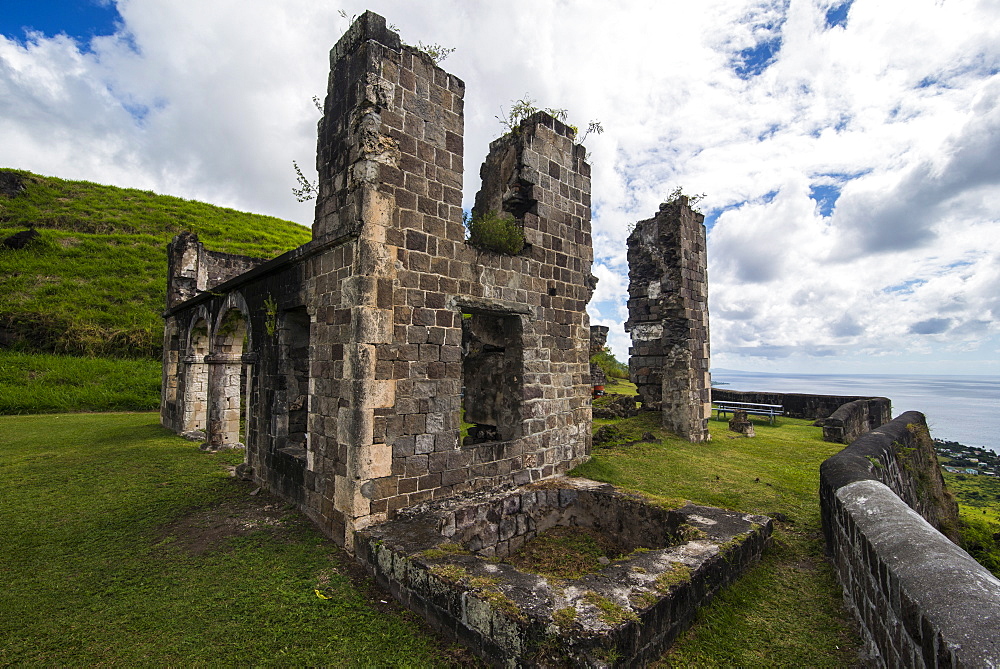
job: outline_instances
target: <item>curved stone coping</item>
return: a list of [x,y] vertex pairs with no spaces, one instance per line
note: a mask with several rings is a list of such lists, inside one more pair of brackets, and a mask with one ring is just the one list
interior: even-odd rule
[[[928,510],[923,508],[925,501],[921,499],[912,468],[900,463],[897,453],[899,448],[917,448],[919,444],[912,426],[918,430],[927,430],[925,416],[920,412],[908,411],[879,427],[858,437],[848,446],[822,463],[820,469],[821,504],[835,491],[852,482],[864,480],[876,480],[885,484],[908,505],[926,517]],[[932,466],[925,462],[925,466]]]
[[820,469],[820,498],[826,544],[842,586],[846,602],[860,622],[868,650],[877,663],[892,666],[1000,666],[1000,581],[930,524],[917,510],[923,506],[913,472],[896,455],[897,449],[916,446],[915,431],[910,426],[926,429],[925,417],[920,412],[905,412],[890,422],[856,439],[852,444],[824,462]]
[[965,552],[942,535],[884,484],[873,480],[860,480],[836,490],[844,542],[836,552],[835,561],[845,593],[887,666],[1000,666],[1000,581]]
[[[653,660],[694,620],[696,610],[759,558],[773,531],[770,518],[689,504],[677,510],[665,510],[604,485],[578,479],[558,479],[507,490],[435,502],[393,521],[355,532],[356,555],[394,596],[445,634],[460,641],[497,666],[515,666],[564,661],[595,667],[613,657],[625,667]],[[642,536],[632,536],[631,542],[661,547],[639,549],[579,579],[549,579],[484,556],[483,536],[497,534],[497,542],[509,542],[522,516],[520,527],[528,528],[532,517],[537,530],[554,519],[556,524],[591,527],[599,531],[629,534],[632,517],[641,518]]]

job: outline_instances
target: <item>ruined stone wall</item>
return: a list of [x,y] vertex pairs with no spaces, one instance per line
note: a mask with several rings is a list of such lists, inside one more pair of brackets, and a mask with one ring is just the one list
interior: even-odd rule
[[839,443],[850,443],[866,432],[888,422],[889,412],[888,402],[883,398],[853,400],[841,406],[823,421],[823,437],[825,441]]
[[204,291],[209,290],[266,262],[266,259],[209,251],[199,242],[196,233],[184,232],[175,237],[168,246],[168,285],[167,306],[171,307]]
[[[606,326],[591,326],[590,331],[590,346],[589,355],[593,356],[603,351],[606,345],[609,328]],[[591,378],[590,383],[595,386],[602,386],[608,383],[607,377],[601,368],[595,364],[590,364],[590,371]]]
[[[590,265],[589,170],[567,127],[546,116],[523,125],[515,140],[497,140],[490,156],[516,145],[517,159],[508,163],[530,205],[519,212],[529,246],[518,257],[479,251],[466,244],[461,207],[464,84],[416,50],[402,45],[380,17],[366,13],[335,47],[326,110],[319,141],[320,194],[313,236],[317,239],[358,235],[350,245],[354,257],[327,266],[325,257],[316,257],[310,292],[324,299],[317,307],[316,358],[335,362],[313,370],[316,407],[309,425],[318,476],[333,477],[333,496],[325,491],[318,520],[350,544],[352,530],[388,518],[395,510],[434,498],[508,482],[520,483],[566,471],[589,453],[589,405],[586,306]],[[512,418],[495,440],[464,445],[459,438],[463,391],[463,316],[501,319],[507,332],[513,363],[507,409]],[[503,188],[486,179],[484,192]]]
[[943,490],[943,483],[923,414],[909,411],[877,429],[866,434],[823,463],[820,470],[820,500],[827,551],[831,557],[848,606],[857,619],[874,664],[890,666],[995,666],[1000,664],[1000,639],[990,632],[1000,627],[1000,582],[947,537],[957,529],[957,505]]
[[[243,376],[248,468],[255,480],[301,506],[330,536],[350,548],[354,531],[389,518],[397,509],[466,490],[534,480],[566,471],[586,458],[590,448],[589,323],[585,308],[592,292],[589,167],[569,128],[543,113],[492,145],[482,193],[499,201],[512,182],[520,194],[517,217],[528,244],[519,255],[506,255],[475,249],[466,242],[461,208],[464,83],[435,65],[427,55],[403,45],[381,17],[367,12],[356,21],[331,52],[332,69],[318,144],[319,193],[311,243],[204,292],[173,272],[168,320],[178,334],[166,347],[177,361],[173,381],[197,376],[197,364],[209,364],[209,380]],[[460,440],[464,384],[470,381],[464,362],[463,321],[498,324],[505,361],[500,378],[502,418],[488,439]],[[242,314],[248,334],[243,352],[222,354],[218,328],[232,308]],[[212,349],[202,362],[181,363],[199,321],[206,322]],[[227,425],[217,387],[209,397],[208,443],[228,443],[213,425]],[[187,393],[177,389],[173,408],[163,411],[163,423],[181,432]],[[232,382],[224,388],[232,405]]]
[[706,238],[703,215],[692,210],[685,195],[663,204],[655,217],[638,223],[628,239],[629,283],[629,317],[625,327],[632,339],[629,364],[631,380],[636,383],[644,410],[662,410],[664,427],[691,441],[697,442],[709,439],[707,422],[711,415]]

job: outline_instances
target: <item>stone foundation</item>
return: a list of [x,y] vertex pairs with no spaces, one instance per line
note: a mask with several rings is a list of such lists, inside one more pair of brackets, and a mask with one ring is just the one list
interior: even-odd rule
[[[669,511],[615,491],[611,486],[579,479],[558,479],[550,482],[446,500],[409,509],[394,521],[358,531],[354,543],[358,556],[374,574],[377,581],[405,605],[425,617],[439,631],[466,644],[498,667],[566,662],[594,666],[631,666],[655,660],[694,619],[696,611],[759,557],[773,529],[770,518],[692,505]],[[632,552],[579,579],[551,580],[500,561],[532,538],[554,526],[585,527],[614,537]]]

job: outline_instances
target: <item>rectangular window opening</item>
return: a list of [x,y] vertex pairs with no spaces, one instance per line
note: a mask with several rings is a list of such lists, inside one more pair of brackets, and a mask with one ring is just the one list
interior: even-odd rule
[[522,327],[520,317],[515,315],[481,311],[463,312],[462,326],[463,422],[463,446],[502,441],[510,441],[523,435],[521,413],[521,386],[523,375]]

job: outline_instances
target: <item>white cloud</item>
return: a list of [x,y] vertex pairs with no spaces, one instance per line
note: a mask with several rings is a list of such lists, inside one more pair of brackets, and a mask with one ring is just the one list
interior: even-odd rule
[[[590,309],[594,321],[611,326],[610,342],[620,359],[627,356],[627,338],[621,330],[627,281],[625,241],[629,224],[651,216],[676,184],[707,195],[714,365],[806,371],[892,369],[947,360],[940,371],[999,372],[1000,265],[1000,161],[1000,11],[995,2],[853,1],[844,26],[825,25],[832,0],[662,2],[627,0],[615,8],[597,0],[471,3],[457,0],[342,2],[348,15],[372,8],[398,26],[405,41],[435,42],[458,48],[442,65],[466,81],[466,199],[471,203],[488,143],[500,130],[494,115],[527,93],[543,106],[566,107],[577,125],[600,118],[607,132],[587,140],[593,162],[595,273],[602,279]],[[123,23],[117,35],[95,39],[86,50],[66,37],[33,36],[24,43],[0,39],[0,164],[61,176],[146,188],[311,223],[312,206],[292,199],[292,160],[312,170],[317,114],[310,99],[325,92],[329,50],[348,23],[332,7],[304,0],[273,3],[260,0],[118,0]],[[752,47],[777,47],[772,59],[740,77],[735,69]],[[809,197],[815,187],[825,186],[826,209]]]

